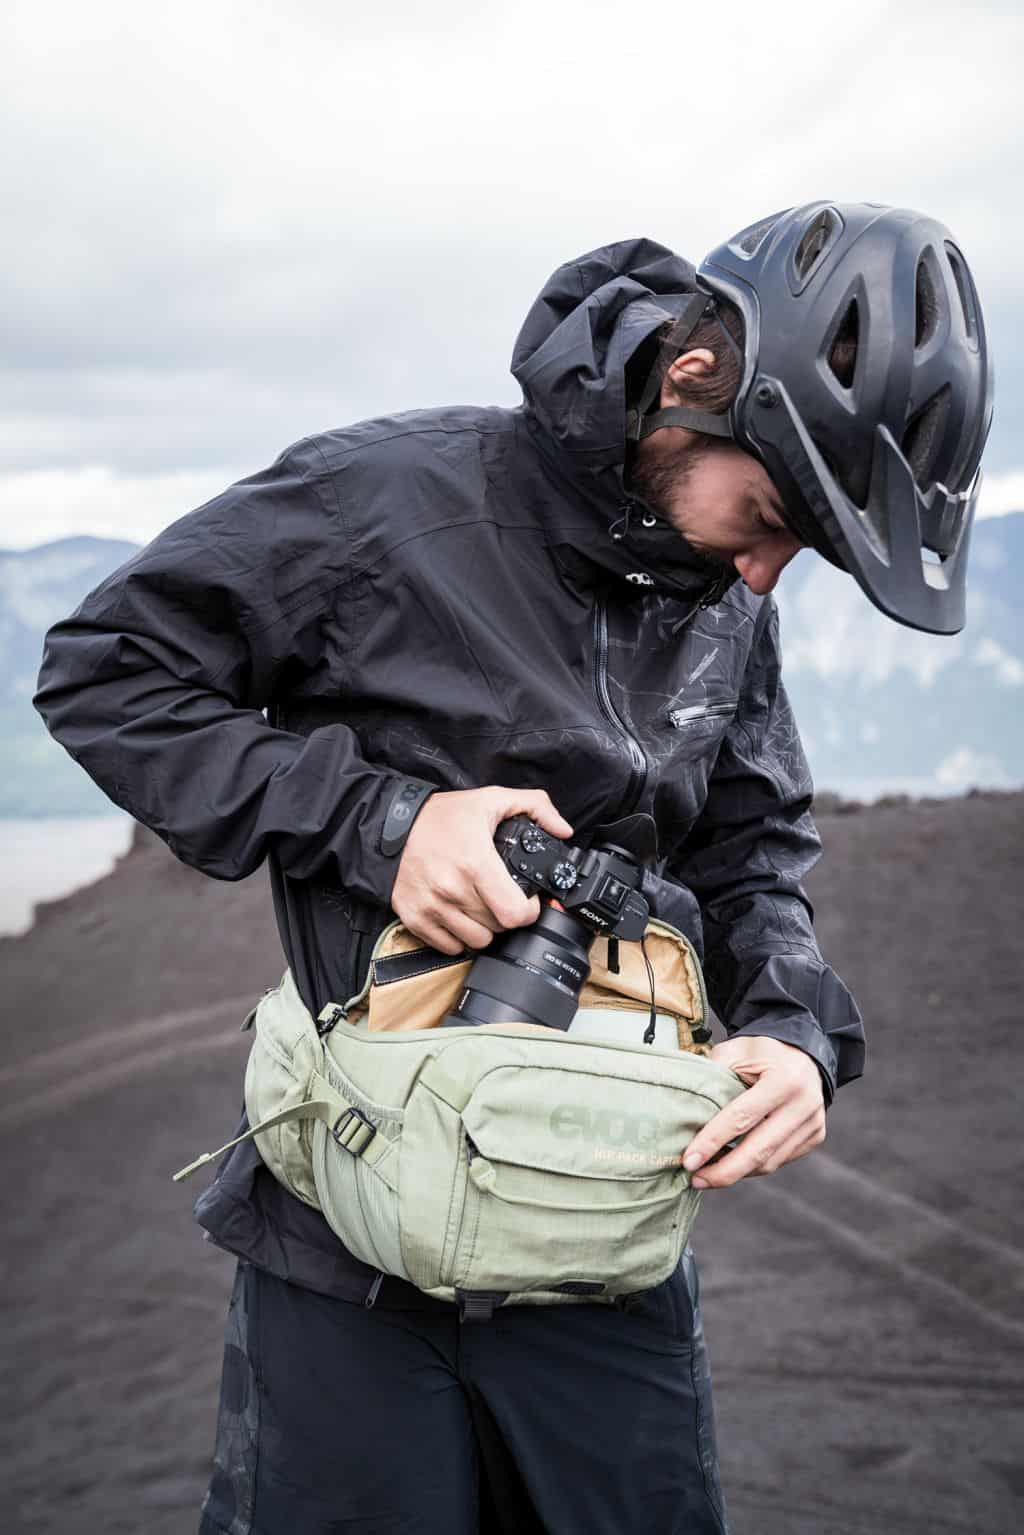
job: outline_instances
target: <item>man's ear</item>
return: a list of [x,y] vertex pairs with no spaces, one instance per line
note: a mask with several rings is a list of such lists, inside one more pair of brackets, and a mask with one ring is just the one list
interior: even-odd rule
[[665,407],[684,402],[687,392],[687,382],[705,378],[714,372],[717,361],[715,354],[707,348],[696,348],[683,353],[672,362],[667,370],[662,387],[661,405]]
[[667,376],[685,387],[685,383],[688,378],[702,378],[713,372],[716,366],[716,355],[708,348],[698,348],[683,353],[670,364]]

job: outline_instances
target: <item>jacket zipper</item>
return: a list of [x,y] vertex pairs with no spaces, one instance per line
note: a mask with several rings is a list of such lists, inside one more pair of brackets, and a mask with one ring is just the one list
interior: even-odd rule
[[629,731],[612,704],[607,679],[608,634],[606,605],[603,599],[598,599],[594,609],[595,682],[598,700],[604,714],[615,729],[621,734],[628,748],[631,764],[630,780],[618,814],[623,815],[630,813],[639,801],[648,773],[648,760],[638,741]]

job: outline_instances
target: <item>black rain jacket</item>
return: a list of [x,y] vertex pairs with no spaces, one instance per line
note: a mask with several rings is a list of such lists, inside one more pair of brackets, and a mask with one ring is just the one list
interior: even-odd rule
[[[829,1101],[837,1084],[861,1074],[864,1036],[854,1000],[818,951],[802,880],[821,852],[810,812],[812,782],[782,682],[776,605],[736,582],[715,600],[714,569],[673,530],[629,498],[624,469],[625,364],[694,289],[694,268],[658,244],[640,239],[599,249],[557,270],[531,309],[516,344],[512,369],[525,394],[522,408],[436,408],[361,423],[309,438],[164,531],[49,631],[35,704],[53,734],[114,801],[159,834],[182,861],[218,879],[241,880],[267,860],[284,953],[311,1012],[358,989],[375,935],[385,924],[403,840],[394,805],[418,806],[421,793],[498,784],[544,788],[581,836],[632,811],[648,811],[659,829],[659,859],[645,886],[657,913],[687,932],[704,954],[710,1001],[729,1032],[767,1035],[803,1048],[819,1064]],[[364,1294],[370,1271],[345,1252],[319,1215],[277,1187],[250,1142],[229,1154],[196,1211],[214,1241],[273,1271],[331,1294]]]

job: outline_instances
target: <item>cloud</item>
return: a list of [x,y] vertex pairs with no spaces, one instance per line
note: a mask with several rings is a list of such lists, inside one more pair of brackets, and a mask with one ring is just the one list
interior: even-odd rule
[[[0,189],[18,232],[0,252],[6,335],[0,378],[0,541],[10,547],[83,531],[142,539],[308,432],[390,410],[460,400],[516,403],[506,363],[521,318],[549,269],[571,254],[624,233],[645,230],[693,256],[766,208],[831,191],[934,207],[963,237],[983,279],[1002,293],[1019,245],[1021,210],[996,192],[1017,131],[1009,71],[1020,19],[996,7],[972,9],[972,72],[958,72],[958,132],[934,150],[949,104],[932,82],[950,75],[960,27],[921,26],[913,4],[894,16],[879,4],[849,5],[816,30],[792,0],[771,12],[750,5],[716,21],[716,39],[730,66],[727,104],[720,71],[687,62],[691,27],[681,7],[654,4],[642,29],[616,29],[612,83],[607,29],[622,13],[609,3],[489,13],[486,8],[450,8],[442,25],[412,3],[389,10],[387,26],[326,4],[306,4],[283,20],[258,7],[182,5],[157,11],[108,2],[84,8],[72,3],[10,6],[0,58],[5,140],[20,147],[7,161]],[[979,515],[995,516],[1024,504],[1024,470],[988,478]],[[714,125],[714,176],[672,175],[693,166],[698,124]],[[656,153],[638,154],[636,130],[662,95]],[[686,83],[686,112],[672,110],[677,66]],[[867,83],[887,112],[863,113]]]
[[988,635],[982,639],[974,653],[973,658],[975,664],[992,668],[998,681],[1008,686],[1017,686],[1024,685],[1024,665]]
[[1017,469],[1007,473],[986,475],[982,483],[977,514],[979,519],[997,517],[1024,509],[1024,469]]
[[993,788],[1010,787],[1012,781],[1002,761],[996,756],[976,752],[963,745],[945,757],[937,767],[935,777],[940,788],[947,791],[961,791],[971,786]]
[[[902,671],[909,672],[920,687],[932,688],[943,669],[959,661],[964,652],[964,635],[936,636],[895,624],[870,604],[853,578],[809,552],[802,553],[776,591],[784,638],[785,669],[788,677],[804,670],[826,680],[868,690]],[[819,617],[827,611],[830,623],[823,627]]]
[[0,476],[0,547],[27,548],[72,535],[87,533],[97,536],[147,542],[167,524],[204,503],[244,473],[229,470],[189,471],[150,475],[117,474],[105,467],[94,466],[82,469],[52,469]]
[[[521,318],[552,267],[595,244],[643,231],[696,259],[726,233],[771,209],[825,194],[925,207],[945,220],[961,240],[1008,335],[1021,328],[1017,265],[1024,210],[1006,191],[1005,167],[1021,158],[1015,68],[1022,22],[1012,6],[971,7],[971,69],[962,68],[963,12],[949,1],[889,8],[880,0],[844,0],[815,14],[793,0],[767,8],[750,0],[714,17],[714,47],[695,50],[692,13],[675,2],[652,0],[634,25],[616,0],[495,7],[450,4],[442,13],[400,0],[381,13],[312,0],[290,10],[228,1],[157,8],[116,0],[13,0],[0,36],[0,133],[14,146],[0,177],[10,235],[0,253],[6,339],[0,374],[0,471],[106,468],[119,477],[254,470],[300,435],[373,414],[451,401],[516,402],[506,365]],[[1016,467],[1024,381],[1006,346],[990,462],[1007,471]]]

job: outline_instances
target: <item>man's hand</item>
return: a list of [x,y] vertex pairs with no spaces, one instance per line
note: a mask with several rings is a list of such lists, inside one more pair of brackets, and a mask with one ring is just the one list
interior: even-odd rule
[[511,876],[494,845],[494,834],[501,820],[520,813],[529,815],[546,831],[559,838],[571,836],[572,830],[544,791],[518,790],[492,786],[468,791],[434,792],[419,811],[405,844],[391,898],[393,911],[413,934],[447,955],[485,947],[498,931],[532,924],[541,913],[538,896],[527,897]]
[[[702,1172],[691,1180],[695,1188],[727,1187],[748,1176],[774,1172],[787,1163],[808,1153],[826,1139],[825,1112],[821,1074],[813,1059],[799,1048],[768,1037],[740,1036],[715,1046],[710,1056],[753,1086],[713,1117],[694,1138],[686,1152],[683,1165],[692,1170],[702,1166]],[[736,1136],[744,1136],[741,1144],[708,1167],[708,1160]]]

